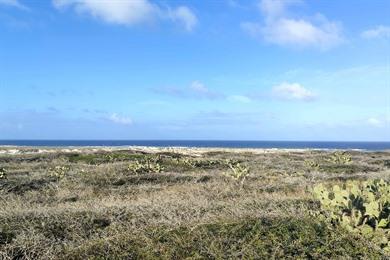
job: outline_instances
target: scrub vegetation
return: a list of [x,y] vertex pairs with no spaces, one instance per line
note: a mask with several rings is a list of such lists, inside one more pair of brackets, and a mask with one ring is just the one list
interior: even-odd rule
[[88,148],[72,149],[0,148],[0,259],[255,259],[305,258],[346,259],[388,259],[389,219],[390,152],[291,150],[132,148]]

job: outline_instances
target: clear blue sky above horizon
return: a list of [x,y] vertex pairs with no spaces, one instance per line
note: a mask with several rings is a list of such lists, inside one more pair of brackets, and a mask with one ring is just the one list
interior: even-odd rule
[[316,0],[250,0],[246,1],[228,0],[195,1],[109,0],[0,0],[0,139],[209,139],[232,140],[295,140],[390,141],[390,0],[352,0],[338,1]]

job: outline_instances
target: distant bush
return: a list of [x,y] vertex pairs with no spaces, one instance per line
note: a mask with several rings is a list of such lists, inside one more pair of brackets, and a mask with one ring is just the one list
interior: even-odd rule
[[390,252],[390,187],[389,183],[382,180],[371,180],[364,182],[351,181],[346,183],[341,187],[338,184],[328,188],[321,184],[316,185],[313,190],[314,197],[320,202],[321,208],[320,215],[334,224],[340,225],[352,232],[358,233],[369,238],[377,244],[381,246],[385,251]]

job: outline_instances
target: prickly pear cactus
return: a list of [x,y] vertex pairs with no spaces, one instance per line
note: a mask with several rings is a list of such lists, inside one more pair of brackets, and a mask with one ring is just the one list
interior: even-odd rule
[[333,224],[340,225],[349,230],[366,236],[377,243],[385,250],[390,251],[390,187],[389,183],[382,180],[372,180],[364,182],[346,182],[343,186],[335,185],[332,187],[327,187],[322,184],[316,185],[313,189],[313,195],[320,202],[321,208],[319,214],[329,220]]
[[225,173],[226,176],[228,176],[236,181],[243,183],[248,175],[250,174],[250,169],[246,166],[243,165],[238,162],[234,162],[229,160],[226,160],[226,165],[229,167],[231,171]]
[[221,164],[220,161],[216,160],[205,160],[188,158],[184,158],[178,161],[178,163],[180,163],[190,168],[211,168],[217,166]]
[[155,159],[138,160],[128,165],[128,170],[136,174],[147,173],[159,173],[164,171],[164,167],[159,163],[160,159],[161,158],[153,158]]
[[183,164],[191,168],[196,168],[197,166],[197,162],[198,161],[187,158],[183,158],[185,159],[182,159]]
[[342,151],[337,151],[333,153],[328,160],[330,162],[335,164],[342,165],[348,164],[352,162],[352,158],[351,155],[346,152]]
[[66,166],[55,166],[54,168],[50,169],[50,176],[57,178],[59,181],[59,179],[63,179],[66,176],[70,169],[70,167]]
[[313,160],[305,160],[304,163],[305,168],[310,172],[311,171],[319,171],[320,167],[320,164],[317,162]]

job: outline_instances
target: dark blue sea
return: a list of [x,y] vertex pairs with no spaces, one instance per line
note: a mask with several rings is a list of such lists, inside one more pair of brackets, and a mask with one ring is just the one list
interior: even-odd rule
[[298,149],[302,148],[323,149],[352,149],[375,150],[390,150],[390,142],[346,142],[312,141],[229,141],[197,140],[0,140],[0,145],[25,146],[51,146],[55,147],[68,146],[144,146],[167,147],[210,147],[233,148],[283,148]]

